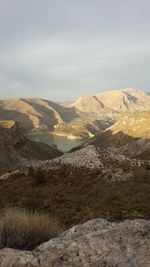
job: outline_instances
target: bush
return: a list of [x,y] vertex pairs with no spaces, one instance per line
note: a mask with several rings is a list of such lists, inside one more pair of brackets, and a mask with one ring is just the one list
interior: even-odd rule
[[35,183],[38,185],[42,184],[46,182],[46,179],[45,174],[43,170],[39,168],[39,169],[36,170],[34,175]]
[[59,226],[57,221],[51,218],[50,217],[49,215],[37,212],[31,212],[23,210],[15,209],[6,209],[1,212],[0,217],[0,248],[8,247],[6,248],[24,249],[31,250],[42,243],[47,241],[51,238],[57,236],[60,231],[60,226]]
[[27,209],[30,210],[34,210],[38,209],[40,205],[40,201],[37,199],[33,197],[32,198],[30,197],[23,199],[21,205],[22,207]]
[[150,165],[146,164],[145,163],[144,167],[146,170],[150,170]]

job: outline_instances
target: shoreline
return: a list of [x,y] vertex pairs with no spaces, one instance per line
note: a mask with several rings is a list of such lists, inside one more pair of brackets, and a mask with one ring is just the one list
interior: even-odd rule
[[66,139],[75,140],[81,140],[84,138],[70,134],[66,135],[68,134],[62,133],[49,133],[55,136],[60,136],[68,138]]
[[69,140],[76,140],[81,141],[85,138],[79,137],[81,136],[77,136],[70,134],[68,134],[68,135],[64,133],[57,133],[46,131],[36,131],[38,130],[31,132],[26,135],[29,137],[39,135],[46,135],[44,134],[49,135],[57,136],[64,137],[65,137]]

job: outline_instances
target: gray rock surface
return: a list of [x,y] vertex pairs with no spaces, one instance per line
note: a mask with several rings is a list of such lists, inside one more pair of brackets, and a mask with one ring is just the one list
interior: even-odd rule
[[66,231],[58,237],[47,242],[38,247],[32,252],[9,249],[2,249],[0,252],[0,267],[59,267],[57,266],[66,267],[119,267],[150,267],[150,221],[140,220],[126,221],[119,223],[111,223],[101,219],[95,219],[84,224],[76,226]]
[[10,249],[4,249],[0,250],[0,267],[41,267],[41,265],[39,265],[37,257],[36,256],[35,257],[33,252],[29,252]]

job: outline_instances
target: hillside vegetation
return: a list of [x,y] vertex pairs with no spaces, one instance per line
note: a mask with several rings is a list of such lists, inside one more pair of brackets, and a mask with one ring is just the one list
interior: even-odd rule
[[130,160],[120,155],[118,156],[105,150],[97,149],[93,147],[88,147],[78,151],[68,154],[54,160],[45,162],[35,170],[33,167],[6,175],[1,176],[0,190],[1,194],[0,203],[0,207],[20,207],[29,210],[39,210],[49,212],[52,217],[59,218],[60,222],[66,227],[98,217],[102,217],[113,221],[126,219],[143,218],[147,219],[150,218],[150,178],[150,165],[141,162],[137,160]]

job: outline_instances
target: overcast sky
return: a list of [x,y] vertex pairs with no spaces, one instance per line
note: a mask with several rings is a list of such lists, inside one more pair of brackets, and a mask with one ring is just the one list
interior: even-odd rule
[[0,98],[23,97],[41,97],[60,101],[76,99],[79,95],[92,94],[105,90],[134,87],[148,91],[150,91],[150,0],[40,0],[0,0]]

